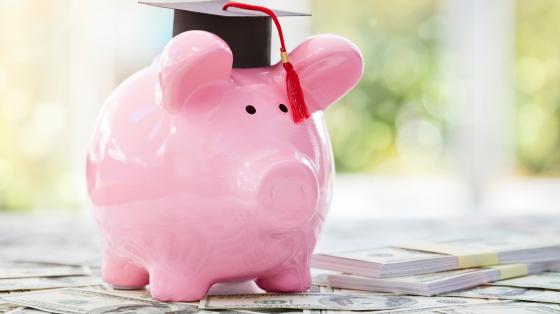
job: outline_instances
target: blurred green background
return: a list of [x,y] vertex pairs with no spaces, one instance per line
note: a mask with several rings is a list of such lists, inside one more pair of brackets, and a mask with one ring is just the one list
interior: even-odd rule
[[[450,146],[449,119],[445,116],[449,105],[443,102],[440,76],[442,27],[440,21],[442,2],[429,0],[367,1],[311,0],[312,33],[329,32],[336,33],[351,39],[362,49],[366,62],[364,77],[356,89],[326,113],[334,148],[337,171],[386,175],[439,174],[453,171],[446,154]],[[69,1],[24,0],[0,0],[0,210],[25,210],[35,208],[77,208],[83,205],[83,175],[79,158],[81,151],[73,148],[84,140],[82,134],[90,132],[89,125],[76,121],[75,116],[92,116],[99,108],[77,114],[77,99],[90,97],[69,89],[82,61],[73,60],[78,53],[72,43],[87,35],[77,34],[75,24],[90,11],[78,8]],[[560,172],[560,21],[560,1],[518,0],[515,4],[515,62],[514,121],[515,165],[514,174],[521,176],[557,176]],[[149,44],[139,58],[126,57],[138,49],[122,50],[127,43],[109,44],[105,47],[89,47],[87,53],[93,56],[120,52],[123,56],[117,58],[115,80],[106,83],[108,89],[99,89],[98,93],[105,94],[121,80],[149,62],[149,55],[161,49],[167,39],[164,35]],[[131,41],[169,32],[168,25],[149,33],[133,34]],[[133,26],[119,30],[122,37],[135,32]],[[121,17],[108,15],[98,19],[110,25],[112,20]],[[96,33],[98,25],[86,26],[90,35]],[[96,87],[96,77],[92,76],[91,85]],[[92,87],[88,91],[95,94],[96,88]],[[160,24],[168,24],[163,16]],[[78,130],[82,124],[87,130]]]
[[[312,1],[313,31],[339,34],[353,40],[362,50],[366,64],[363,79],[355,90],[327,112],[327,119],[334,148],[337,169],[342,172],[382,172],[397,173],[413,171],[436,171],[441,167],[437,163],[445,144],[445,123],[437,77],[439,54],[438,1],[356,1],[351,5],[344,1]],[[421,170],[406,163],[406,159],[411,160],[419,159],[426,160]]]

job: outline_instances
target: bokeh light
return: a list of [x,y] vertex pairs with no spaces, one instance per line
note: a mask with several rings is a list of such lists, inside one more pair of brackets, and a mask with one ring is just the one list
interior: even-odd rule
[[445,123],[440,102],[440,90],[437,84],[439,39],[438,23],[439,1],[357,1],[350,5],[346,2],[330,0],[317,0],[312,2],[314,15],[314,32],[333,32],[349,38],[359,45],[366,61],[364,78],[355,90],[327,112],[327,119],[333,142],[337,171],[363,171],[381,173],[423,172],[441,171],[446,165],[442,162],[445,139]]

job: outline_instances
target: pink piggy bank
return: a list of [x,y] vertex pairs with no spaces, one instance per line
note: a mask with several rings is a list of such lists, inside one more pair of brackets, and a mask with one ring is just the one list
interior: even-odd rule
[[243,69],[232,68],[232,52],[226,43],[214,34],[202,31],[187,31],[173,38],[158,59],[123,82],[107,100],[97,124],[87,156],[87,182],[95,219],[104,244],[102,272],[106,282],[117,287],[133,288],[148,285],[153,298],[164,301],[193,301],[204,297],[211,285],[218,282],[254,280],[259,287],[267,291],[282,292],[304,291],[310,287],[309,261],[329,206],[333,176],[333,159],[322,111],[353,88],[363,73],[363,59],[357,47],[345,39],[331,35],[309,37],[290,54],[290,60],[298,72],[311,118],[298,125],[293,122],[287,104],[285,74],[280,63],[270,67]]

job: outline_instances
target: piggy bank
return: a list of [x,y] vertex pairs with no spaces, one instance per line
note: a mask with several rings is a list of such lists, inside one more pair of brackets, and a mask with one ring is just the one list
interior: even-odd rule
[[308,38],[289,55],[298,74],[311,117],[298,125],[291,118],[286,94],[285,75],[281,64],[259,68],[232,68],[232,52],[224,41],[212,33],[201,31],[187,31],[173,38],[152,64],[129,77],[109,97],[100,114],[87,155],[87,183],[95,220],[103,242],[102,274],[104,281],[118,288],[134,288],[148,285],[153,298],[164,301],[191,301],[203,298],[213,283],[252,280],[265,291],[294,292],[307,290],[311,284],[309,261],[329,207],[333,177],[333,158],[322,111],[347,93],[360,79],[363,69],[362,55],[353,43],[333,35],[320,35]]

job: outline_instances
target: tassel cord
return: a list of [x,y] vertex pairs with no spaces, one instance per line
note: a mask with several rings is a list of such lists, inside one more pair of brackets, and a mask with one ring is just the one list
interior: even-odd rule
[[301,123],[310,117],[309,111],[306,105],[303,92],[299,78],[292,64],[289,62],[282,29],[277,17],[273,11],[265,7],[240,3],[234,2],[229,2],[224,5],[222,9],[226,10],[231,7],[254,11],[259,11],[264,13],[271,17],[277,29],[279,35],[281,47],[280,49],[281,55],[281,61],[286,74],[286,90],[291,109],[292,117],[293,121],[297,124]]

